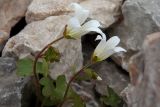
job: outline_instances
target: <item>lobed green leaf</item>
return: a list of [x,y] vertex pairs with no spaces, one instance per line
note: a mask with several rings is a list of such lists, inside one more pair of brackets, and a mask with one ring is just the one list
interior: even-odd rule
[[62,101],[64,95],[65,89],[66,91],[67,84],[66,80],[65,75],[62,75],[58,76],[58,77],[56,81],[56,87],[53,91],[53,94],[52,99],[58,102]]
[[31,76],[32,74],[33,65],[33,61],[31,59],[25,58],[26,59],[22,59],[18,60],[17,65],[17,75],[22,76]]
[[101,97],[101,101],[105,104],[112,107],[119,107],[119,105],[122,101],[121,98],[116,94],[118,93],[115,93],[113,89],[109,87],[108,88],[108,95],[107,96],[103,96]]
[[55,48],[51,46],[50,46],[46,52],[45,51],[44,58],[45,58],[47,62],[56,62],[54,61],[59,62],[60,58],[60,54],[58,50]]
[[88,78],[89,79],[97,79],[98,75],[93,69],[87,68],[88,69],[84,69],[84,71],[86,75]]

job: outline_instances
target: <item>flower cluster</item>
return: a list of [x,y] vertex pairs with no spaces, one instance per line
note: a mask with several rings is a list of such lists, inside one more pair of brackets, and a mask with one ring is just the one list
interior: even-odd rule
[[99,33],[104,38],[106,37],[104,33],[99,29],[100,25],[100,23],[96,20],[91,20],[87,22],[85,22],[89,15],[89,10],[87,10],[81,7],[79,4],[75,3],[71,3],[69,7],[75,11],[74,15],[69,21],[66,27],[64,35],[67,38],[71,38],[73,39],[82,38],[80,37],[88,33],[88,32],[92,32],[91,31]]
[[126,50],[121,47],[116,46],[119,44],[120,40],[120,38],[116,36],[111,37],[107,42],[106,40],[106,36],[101,30],[99,27],[100,27],[100,23],[96,20],[91,20],[87,22],[85,22],[89,15],[89,10],[86,9],[80,6],[79,4],[75,3],[71,3],[69,7],[75,11],[74,15],[69,21],[65,29],[65,30],[64,34],[65,38],[69,38],[73,39],[82,38],[80,37],[92,31],[99,33],[100,35],[97,36],[96,40],[100,40],[100,42],[96,48],[92,56],[92,62],[96,62],[104,60],[109,57],[113,54],[117,52],[122,52],[120,51],[126,52]]

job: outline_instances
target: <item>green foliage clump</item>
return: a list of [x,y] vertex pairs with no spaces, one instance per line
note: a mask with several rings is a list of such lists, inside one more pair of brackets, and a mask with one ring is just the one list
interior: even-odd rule
[[119,106],[122,102],[122,100],[118,95],[112,88],[108,87],[107,89],[107,93],[108,92],[106,96],[101,96],[101,101],[106,105],[112,107],[121,107]]

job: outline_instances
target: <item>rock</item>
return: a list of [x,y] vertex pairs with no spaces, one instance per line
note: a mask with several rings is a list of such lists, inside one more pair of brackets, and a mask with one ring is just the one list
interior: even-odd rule
[[0,31],[0,52],[3,48],[5,43],[9,36],[9,33],[7,31],[1,30]]
[[129,77],[125,74],[122,73],[126,71],[124,71],[119,67],[117,67],[113,62],[109,62],[105,61],[103,62],[94,66],[97,66],[95,67],[95,71],[99,74],[102,79],[102,81],[97,81],[96,84],[96,91],[102,95],[106,95],[107,93],[107,86],[109,86],[114,89],[114,91],[120,95],[121,91],[125,88],[126,88],[129,82]]
[[0,22],[1,20],[0,29],[0,51],[2,50],[5,43],[9,37],[11,28],[23,17],[24,17],[26,11],[28,6],[32,0],[11,0],[13,1],[7,0],[1,0],[0,3]]
[[6,77],[10,75],[16,68],[16,63],[14,59],[12,58],[4,58],[0,57],[0,77]]
[[[65,24],[66,26],[67,21],[70,17],[66,15],[62,15],[58,16],[52,16],[45,19],[45,20],[33,22],[29,24],[18,34],[10,39],[9,40],[6,45],[3,51],[2,55],[4,56],[8,56],[18,58],[22,58],[38,52],[46,45],[57,38],[61,37],[64,29]],[[52,45],[57,48],[58,48],[61,54],[61,58],[60,62],[51,64],[50,68],[51,74],[51,75],[54,79],[58,75],[63,73],[70,74],[73,68],[80,69],[82,65],[83,61],[81,49],[81,40],[74,40],[68,39],[64,39],[62,40],[61,40],[55,44]]]
[[[160,10],[160,1],[158,0],[126,0],[123,5],[122,8],[123,20],[120,22],[114,25],[108,30],[111,35],[118,35],[121,39],[121,45],[125,48],[127,49],[128,53],[124,54],[117,54],[114,59],[117,59],[115,60],[118,64],[120,62],[123,68],[127,70],[128,70],[128,63],[132,55],[136,53],[142,49],[142,44],[146,35],[147,35],[160,30]],[[118,59],[118,63],[117,61]]]
[[33,2],[31,4],[28,8],[26,15],[26,21],[29,23],[33,21],[43,20],[44,19],[50,16],[55,16],[67,14],[70,11],[67,8],[68,5],[72,2],[77,2],[80,0],[33,0]]
[[118,19],[120,17],[118,17],[120,13],[120,7],[123,0],[64,0],[66,1],[62,0],[33,0],[33,1],[29,7],[26,14],[26,19],[28,23],[32,22],[33,21],[42,20],[49,16],[54,16],[68,14],[69,10],[67,7],[71,2],[79,2],[84,8],[89,9],[91,14],[90,17],[99,21],[106,27],[107,27]]
[[6,58],[0,57],[0,107],[21,107],[21,100],[22,96],[21,91],[25,84],[26,80],[24,80],[17,76],[15,71],[16,69],[16,63],[14,59],[12,58]]
[[130,104],[131,100],[131,90],[133,87],[133,85],[129,84],[128,85],[120,94],[121,98],[122,97],[126,104],[125,103],[126,106],[124,107],[128,107],[127,104]]
[[83,6],[87,9],[90,10],[90,18],[95,19],[99,21],[103,24],[103,27],[107,27],[117,21],[119,17],[120,13],[120,8],[123,0],[84,0],[84,1],[80,3]]
[[132,85],[136,85],[140,74],[143,73],[144,67],[144,56],[142,52],[140,50],[140,52],[134,55],[130,58],[129,64],[128,67],[129,65],[128,71],[130,75]]
[[160,105],[159,101],[160,99],[160,93],[159,95],[160,87],[160,65],[159,67],[160,63],[160,32],[159,32],[147,36],[144,42],[143,46],[144,64],[144,70],[140,72],[142,72],[139,76],[137,84],[132,88],[130,93],[132,94],[131,98],[131,102],[127,105],[129,105],[129,107],[159,107]]
[[97,100],[96,99],[95,94],[94,96],[94,92],[93,88],[94,90],[93,86],[94,87],[93,83],[84,81],[83,81],[79,84],[77,83],[73,83],[72,86],[73,90],[79,95],[80,95],[84,102],[86,102],[86,107],[101,107]]

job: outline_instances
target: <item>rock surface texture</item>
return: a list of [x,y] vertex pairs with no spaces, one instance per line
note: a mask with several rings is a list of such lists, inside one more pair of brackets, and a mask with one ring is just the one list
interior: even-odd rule
[[[28,56],[29,56],[33,53],[39,52],[43,47],[49,43],[57,38],[61,37],[65,26],[67,21],[69,18],[70,17],[66,15],[62,15],[60,16],[53,16],[49,17],[44,20],[31,23],[26,26],[23,31],[22,31],[17,35],[11,38],[7,43],[3,51],[3,56],[8,56],[18,58],[22,58]],[[82,65],[83,61],[81,49],[81,41],[79,40],[71,40],[63,39],[53,45],[54,47],[58,48],[61,54],[61,58],[60,62],[52,64],[50,70],[51,68],[51,75],[54,79],[57,75],[64,73],[66,73],[68,70],[68,74],[72,68],[75,67],[79,70]]]
[[79,3],[83,6],[89,10],[90,10],[91,16],[90,14],[90,18],[95,19],[99,21],[103,24],[103,27],[107,27],[117,21],[119,17],[120,13],[120,8],[123,0],[83,0],[83,2]]
[[21,100],[22,96],[21,91],[25,84],[24,80],[23,80],[17,76],[15,71],[16,69],[16,63],[14,59],[12,58],[4,58],[0,57],[0,107],[21,107]]
[[2,50],[5,43],[9,37],[11,28],[23,17],[24,17],[26,11],[28,6],[32,0],[0,0],[0,23],[1,21],[0,28],[0,51]]
[[80,0],[33,0],[33,1],[29,7],[28,8],[26,15],[26,20],[28,23],[33,21],[42,20],[50,16],[55,16],[67,14],[69,10],[68,10],[67,6],[72,2],[77,2]]
[[107,86],[109,86],[113,88],[115,92],[119,94],[120,96],[120,94],[127,86],[129,82],[129,79],[127,75],[126,75],[122,73],[126,71],[124,71],[119,67],[114,64],[113,62],[109,62],[105,61],[106,62],[102,62],[102,63],[97,65],[95,69],[98,74],[99,74],[102,79],[102,81],[97,81],[96,84],[96,91],[102,95],[106,95],[107,93]]
[[87,9],[89,9],[91,14],[90,17],[99,21],[106,27],[113,23],[117,20],[120,13],[120,7],[122,3],[122,0],[33,0],[33,1],[29,7],[28,8],[26,15],[26,19],[28,23],[32,22],[33,21],[42,20],[49,16],[54,16],[67,14],[69,10],[67,7],[72,2],[78,2],[84,7]]
[[112,26],[109,32],[110,32],[111,35],[119,35],[119,36],[121,39],[121,45],[127,49],[128,53],[126,54],[119,54],[115,55],[115,59],[119,59],[117,58],[122,57],[116,62],[121,63],[121,64],[127,71],[128,67],[128,64],[130,57],[138,51],[142,49],[142,44],[146,35],[147,35],[160,30],[160,10],[160,1],[158,0],[126,0],[123,5],[122,8],[123,20],[119,23],[116,24],[116,26]]
[[159,107],[160,105],[159,101],[160,99],[160,93],[159,95],[160,88],[159,84],[160,84],[160,48],[160,31],[159,33],[155,33],[147,36],[144,42],[143,47],[144,62],[144,66],[143,71],[140,72],[142,73],[139,73],[136,84],[134,84],[132,88],[130,90],[130,96],[128,104],[129,107]]

